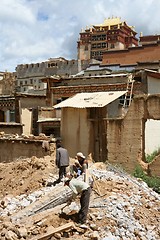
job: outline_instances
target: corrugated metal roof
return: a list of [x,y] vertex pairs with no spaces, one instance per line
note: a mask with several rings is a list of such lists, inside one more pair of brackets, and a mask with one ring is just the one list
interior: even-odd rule
[[58,118],[43,118],[45,119],[40,119],[37,121],[38,123],[43,122],[51,122],[60,121],[62,119]]
[[128,91],[115,91],[111,92],[101,92],[83,93],[79,93],[65,100],[60,103],[53,106],[55,108],[71,107],[76,108],[84,108],[99,107],[103,107],[108,104],[112,102],[118,98],[126,93]]
[[[72,75],[72,77],[76,77],[91,78],[99,78],[99,77],[103,78],[107,78],[120,77],[127,77],[128,75],[128,73],[110,73],[112,74],[108,73],[101,75],[99,74],[95,76],[96,75],[88,76],[84,76],[85,72],[89,71],[87,69],[86,71],[82,71],[79,73],[75,75]],[[108,69],[110,69],[109,67]],[[93,69],[92,70],[93,72]]]

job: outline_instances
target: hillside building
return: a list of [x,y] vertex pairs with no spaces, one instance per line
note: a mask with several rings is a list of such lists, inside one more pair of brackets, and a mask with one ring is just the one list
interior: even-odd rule
[[115,50],[126,49],[130,47],[138,46],[138,40],[136,37],[136,33],[133,26],[129,26],[126,22],[121,20],[121,19],[117,17],[115,18],[111,18],[105,19],[103,23],[101,24],[93,25],[93,26],[89,28],[87,26],[86,30],[82,30],[80,34],[80,38],[78,42],[78,59],[83,60],[93,59],[100,60],[101,62],[103,53],[109,50],[113,49]]
[[17,77],[16,80],[16,92],[26,93],[37,94],[35,95],[39,94],[41,95],[46,93],[46,85],[41,79],[47,76],[54,76],[58,75],[62,77],[67,77],[71,75],[76,74],[80,71],[84,69],[89,65],[90,61],[86,61],[70,60],[66,60],[65,58],[59,57],[61,58],[51,58],[48,60],[43,62],[37,63],[23,64],[17,65],[16,70]]
[[9,72],[5,71],[7,72],[0,72],[0,94],[1,96],[6,95],[8,95],[13,96],[15,91],[15,79],[16,77],[15,73]]

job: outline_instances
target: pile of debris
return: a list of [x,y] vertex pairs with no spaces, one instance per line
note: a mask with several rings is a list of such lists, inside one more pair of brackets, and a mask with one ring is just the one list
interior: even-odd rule
[[54,181],[57,177],[57,170],[51,157],[48,156],[43,159],[35,158],[17,161],[11,164],[0,164],[0,186],[1,190],[0,203],[0,240],[14,240],[18,239],[22,240],[27,239],[35,240],[73,239],[121,240],[155,240],[159,239],[160,233],[160,196],[141,181],[132,177],[119,169],[102,163],[92,163],[89,168],[89,172],[94,181],[92,190],[87,224],[82,228],[76,225],[75,220],[76,214],[79,209],[79,198],[66,207],[66,201],[71,197],[71,190],[61,182],[55,186],[47,187],[46,182]]
[[46,136],[45,134],[41,133],[37,136],[36,136],[32,134],[28,135],[22,134],[23,135],[13,134],[7,134],[4,132],[0,132],[0,138],[2,139],[6,139],[10,140],[8,139],[19,140],[50,140],[50,137]]

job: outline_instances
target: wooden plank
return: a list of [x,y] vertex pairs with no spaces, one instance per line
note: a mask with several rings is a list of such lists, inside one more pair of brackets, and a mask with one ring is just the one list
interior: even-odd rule
[[97,183],[95,178],[92,174],[92,177],[94,181],[93,185],[94,184],[95,184],[97,191],[100,196],[102,195],[98,186],[98,183]]
[[89,170],[87,168],[85,171],[84,180],[88,185],[89,183]]
[[63,232],[64,230],[68,230],[72,228],[75,228],[74,222],[70,222],[62,226],[55,228],[54,227],[50,227],[50,228],[47,233],[43,234],[42,234],[39,236],[34,237],[30,240],[46,240],[48,239],[56,233]]

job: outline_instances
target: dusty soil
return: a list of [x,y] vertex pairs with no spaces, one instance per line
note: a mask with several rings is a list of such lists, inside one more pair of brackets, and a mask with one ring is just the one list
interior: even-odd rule
[[50,173],[54,174],[57,173],[57,169],[55,166],[54,161],[50,156],[46,156],[46,157],[38,159],[39,158],[34,157],[13,162],[9,163],[0,163],[0,197],[5,196],[9,194],[11,194],[14,196],[19,195],[25,193],[30,193],[42,187],[45,181],[49,176]]

